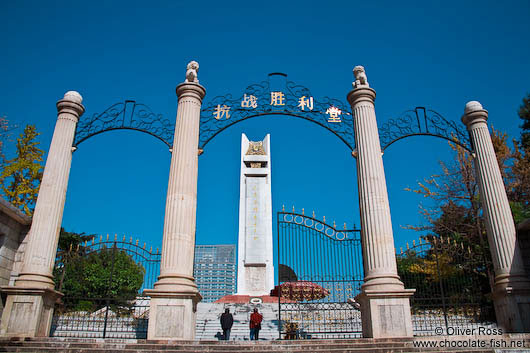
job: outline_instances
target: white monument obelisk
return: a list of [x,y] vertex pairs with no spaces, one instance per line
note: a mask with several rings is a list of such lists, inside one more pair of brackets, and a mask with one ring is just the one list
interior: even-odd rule
[[271,176],[270,155],[270,137],[268,133],[263,141],[253,142],[248,139],[246,135],[242,133],[241,158],[240,196],[239,221],[238,266],[237,295],[261,296],[268,295],[274,286],[273,249],[272,228]]

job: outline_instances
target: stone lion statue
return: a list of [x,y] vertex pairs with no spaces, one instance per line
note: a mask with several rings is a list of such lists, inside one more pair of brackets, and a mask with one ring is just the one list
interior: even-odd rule
[[370,87],[368,82],[364,67],[362,66],[355,66],[353,70],[355,81],[352,86],[355,88],[362,86]]
[[199,65],[197,61],[192,61],[188,63],[187,68],[186,74],[186,78],[185,82],[190,82],[199,83],[197,73],[199,69]]

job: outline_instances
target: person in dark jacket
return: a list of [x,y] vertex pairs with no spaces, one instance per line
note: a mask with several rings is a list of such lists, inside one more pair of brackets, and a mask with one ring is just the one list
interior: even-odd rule
[[228,308],[226,308],[224,313],[221,315],[220,322],[223,332],[224,341],[225,340],[229,340],[230,334],[231,329],[233,325],[233,317]]

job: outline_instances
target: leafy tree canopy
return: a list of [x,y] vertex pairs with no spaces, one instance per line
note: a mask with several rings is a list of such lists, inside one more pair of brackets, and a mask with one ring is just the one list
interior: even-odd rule
[[13,159],[5,160],[2,172],[0,175],[0,187],[5,196],[8,201],[28,215],[32,215],[42,177],[43,171],[41,163],[43,159],[44,152],[37,147],[40,143],[34,140],[39,135],[34,125],[27,125],[24,130],[17,139],[16,146],[16,155]]

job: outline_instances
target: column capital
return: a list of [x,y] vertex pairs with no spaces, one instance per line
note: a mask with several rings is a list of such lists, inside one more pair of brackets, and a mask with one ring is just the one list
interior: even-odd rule
[[76,91],[69,91],[65,93],[63,98],[56,103],[58,114],[59,115],[63,113],[68,113],[74,115],[78,119],[85,112],[85,108],[82,104],[83,97]]
[[193,97],[197,99],[202,103],[202,100],[206,94],[206,90],[203,86],[198,83],[188,82],[184,82],[176,86],[176,93],[179,100],[183,98],[189,97]]
[[357,103],[365,101],[374,104],[376,95],[376,91],[373,89],[369,87],[365,86],[361,86],[350,91],[347,95],[347,99],[351,106],[353,107]]
[[463,117],[462,115],[462,122],[467,126],[468,130],[473,124],[482,122],[486,124],[488,117],[488,111],[484,109],[480,102],[476,101],[471,101],[466,104]]

